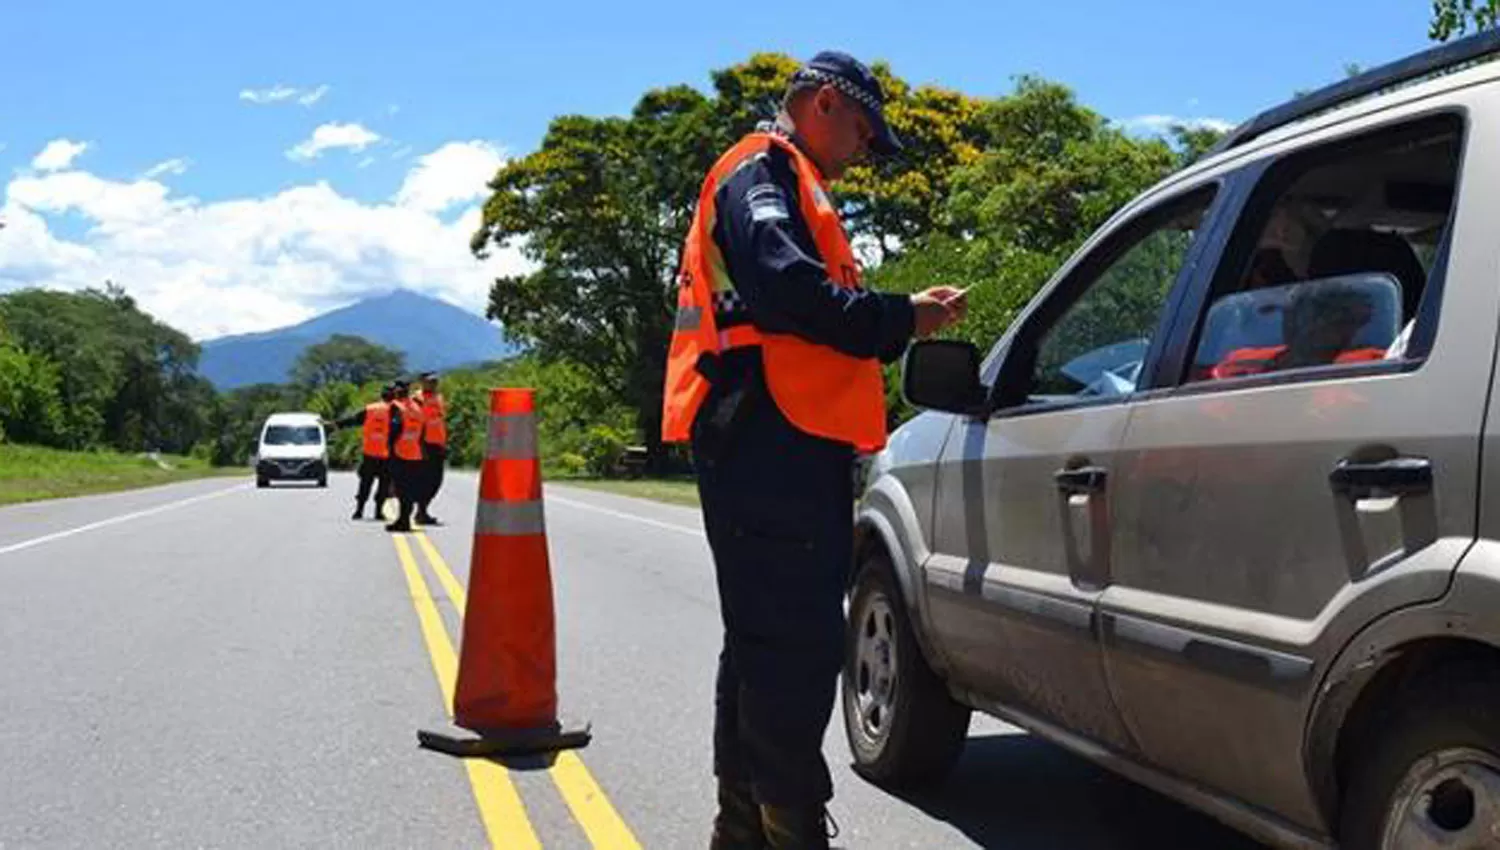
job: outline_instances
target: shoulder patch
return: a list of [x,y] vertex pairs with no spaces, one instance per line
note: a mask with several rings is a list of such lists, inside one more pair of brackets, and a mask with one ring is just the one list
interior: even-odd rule
[[758,222],[784,220],[790,219],[785,197],[781,188],[773,183],[759,183],[749,188],[744,195],[745,202],[749,208],[752,221]]

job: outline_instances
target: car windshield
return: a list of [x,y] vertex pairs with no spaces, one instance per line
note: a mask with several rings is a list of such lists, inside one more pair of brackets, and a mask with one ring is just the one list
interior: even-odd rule
[[290,445],[297,446],[320,445],[321,437],[318,427],[309,425],[300,426],[278,425],[271,425],[266,430],[263,441],[267,445]]

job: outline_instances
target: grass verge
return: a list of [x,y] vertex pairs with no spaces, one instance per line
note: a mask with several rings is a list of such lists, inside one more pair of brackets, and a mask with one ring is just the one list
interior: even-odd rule
[[699,501],[696,482],[690,479],[557,479],[558,484],[653,500],[672,504],[699,507]]
[[0,443],[0,505],[118,491],[217,475],[248,475],[248,469],[213,467],[202,460],[161,454],[156,461],[147,456],[105,452],[75,452],[32,446]]

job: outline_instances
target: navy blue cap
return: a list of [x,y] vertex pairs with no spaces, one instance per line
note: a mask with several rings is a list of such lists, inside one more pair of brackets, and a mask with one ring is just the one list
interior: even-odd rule
[[874,136],[870,146],[873,152],[882,155],[893,155],[903,148],[883,116],[885,97],[880,83],[867,66],[848,54],[837,51],[823,51],[816,55],[792,76],[792,87],[810,84],[829,84],[862,106],[869,120]]

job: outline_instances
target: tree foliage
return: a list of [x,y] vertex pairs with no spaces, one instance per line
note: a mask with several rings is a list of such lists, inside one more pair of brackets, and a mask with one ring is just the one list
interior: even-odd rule
[[[36,416],[31,439],[65,448],[107,446],[130,452],[147,448],[186,453],[203,436],[214,390],[195,371],[199,348],[184,334],[160,322],[139,309],[125,290],[113,285],[76,293],[24,289],[0,298],[0,310],[14,351],[24,352],[28,366],[23,370],[14,352],[10,356],[18,375],[25,371],[36,411],[50,409],[45,399],[54,380],[59,411],[55,423],[50,413],[9,414],[10,418]],[[14,421],[6,431],[17,433]]]
[[292,379],[295,383],[314,389],[337,382],[360,384],[370,381],[395,379],[405,370],[405,355],[401,352],[378,345],[356,335],[334,334],[327,341],[307,347],[298,358],[292,369]]
[[1456,36],[1463,36],[1471,30],[1480,31],[1494,28],[1500,19],[1500,0],[1432,0],[1432,17],[1429,28],[1429,37],[1436,41],[1445,42]]

